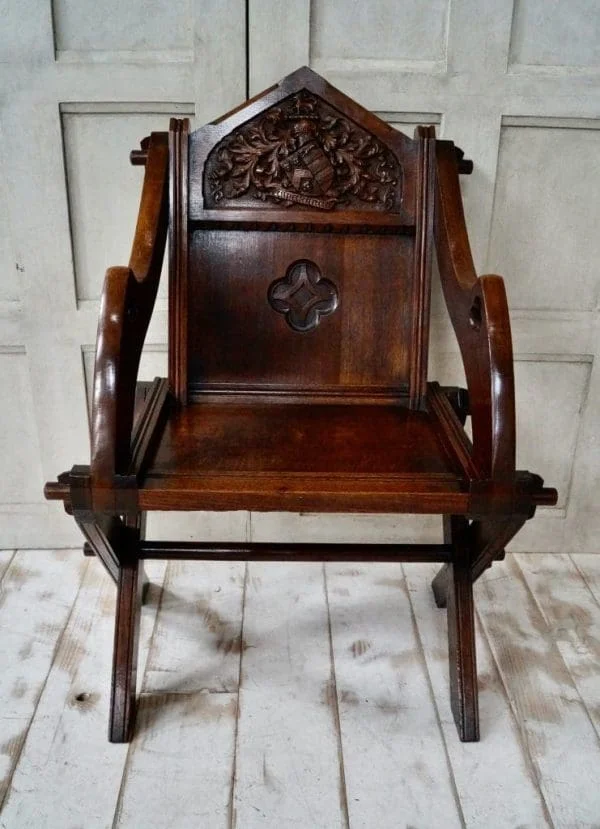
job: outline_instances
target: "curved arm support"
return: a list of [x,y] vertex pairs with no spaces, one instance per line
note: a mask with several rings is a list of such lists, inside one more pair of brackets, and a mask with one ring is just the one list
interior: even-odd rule
[[497,480],[509,480],[515,475],[515,399],[512,342],[506,294],[502,277],[493,275],[477,277],[469,245],[460,191],[456,152],[452,142],[438,141],[436,145],[437,190],[435,234],[438,263],[444,296],[461,352],[468,386],[473,432],[473,461],[481,477]]
[[94,370],[91,435],[91,478],[93,488],[113,487],[115,475],[127,474],[131,457],[131,435],[133,422],[136,380],[142,348],[156,298],[165,247],[168,221],[168,142],[166,133],[154,133],[141,144],[148,151],[139,213],[129,266],[109,268],[106,274],[100,310]]

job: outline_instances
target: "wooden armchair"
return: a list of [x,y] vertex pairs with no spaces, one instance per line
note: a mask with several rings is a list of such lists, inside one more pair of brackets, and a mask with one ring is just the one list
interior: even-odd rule
[[[431,561],[443,564],[432,586],[438,606],[447,606],[452,707],[461,740],[478,740],[478,711],[472,585],[541,504],[554,505],[557,496],[536,474],[515,470],[515,407],[511,336],[504,284],[499,276],[475,276],[460,197],[459,176],[471,167],[451,141],[437,141],[432,127],[419,127],[411,140],[362,108],[305,67],[220,120],[189,134],[187,120],[171,120],[169,133],[153,133],[130,158],[146,168],[140,210],[129,266],[108,269],[100,311],[93,389],[90,466],[75,466],[45,487],[46,498],[61,499],[86,536],[86,552],[96,554],[118,586],[109,738],[117,743],[131,739],[135,713],[137,637],[145,559]],[[144,538],[144,515],[151,510],[226,510],[397,513],[440,513],[445,533],[441,544],[356,544],[156,542]],[[468,389],[446,388],[427,380],[430,276],[434,246],[447,306],[462,354]],[[140,357],[157,290],[167,233],[169,237],[169,378],[136,384]],[[473,440],[463,428],[470,414]]]

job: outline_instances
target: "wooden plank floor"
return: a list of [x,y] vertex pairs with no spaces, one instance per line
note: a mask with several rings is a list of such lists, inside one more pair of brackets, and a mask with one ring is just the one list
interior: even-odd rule
[[435,566],[384,564],[367,565],[150,563],[153,587],[143,612],[139,680],[142,691],[136,736],[130,746],[108,744],[106,734],[115,590],[95,560],[85,561],[78,551],[0,551],[0,829],[98,827],[283,829],[481,827],[492,829],[524,827],[600,827],[600,556],[510,555],[477,582],[476,595],[482,741],[463,745],[457,736],[449,707],[445,611],[436,610],[429,587]]

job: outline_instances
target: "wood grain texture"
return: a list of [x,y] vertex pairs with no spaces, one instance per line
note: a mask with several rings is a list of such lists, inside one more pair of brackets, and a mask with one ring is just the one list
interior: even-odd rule
[[16,553],[17,552],[13,550],[5,549],[0,551],[0,586],[1,584],[5,573],[11,562],[13,558]]
[[449,654],[449,670],[451,705],[461,742],[479,742],[478,685],[474,620],[473,589],[470,562],[471,551],[468,536],[469,522],[462,517],[446,516],[444,520],[444,533],[445,541],[453,545],[453,561],[447,566],[446,579],[447,594],[446,598]]
[[[170,563],[167,570],[140,699],[136,731],[139,736],[133,743],[123,779],[114,826],[131,826],[140,822],[149,825],[167,812],[177,826],[231,827],[231,805],[239,674],[242,645],[242,605],[244,585],[244,565],[214,564],[210,566]],[[164,779],[172,781],[165,791]]]
[[143,685],[143,692],[162,694],[177,693],[222,693],[235,692],[238,686],[240,654],[243,646],[241,638],[244,563],[205,563],[170,562],[167,569],[161,603]]
[[322,566],[309,564],[253,564],[248,566],[243,633],[245,646],[242,654],[232,827],[277,827],[302,824],[329,829],[348,826],[336,707],[337,703],[329,643],[328,616]]
[[542,615],[553,634],[557,646],[600,739],[600,626],[600,605],[589,584],[600,574],[600,567],[590,556],[586,557],[583,569],[579,569],[568,555],[518,555],[515,559]]
[[[234,390],[304,390],[335,389],[348,392],[363,386],[399,393],[408,388],[411,354],[410,345],[413,321],[412,298],[413,239],[409,236],[318,233],[295,231],[264,232],[243,227],[236,229],[201,229],[191,232],[189,243],[189,317],[195,321],[189,329],[189,391]],[[295,332],[267,301],[272,282],[284,278],[291,266],[305,258],[314,263],[323,277],[335,285],[339,297],[337,309],[310,332]]]
[[[518,826],[537,827],[552,827],[529,755],[521,739],[519,724],[511,708],[504,685],[480,624],[476,623],[477,650],[482,743],[463,743],[457,740],[453,713],[450,704],[447,644],[448,638],[445,614],[435,613],[429,585],[436,569],[431,565],[414,565],[403,569],[431,687],[465,825],[469,827],[495,826],[499,829],[513,829]],[[489,758],[501,758],[502,773],[498,774],[498,765]]]
[[[460,480],[458,466],[444,451],[435,420],[423,412],[412,412],[400,406],[337,405],[311,406],[290,404],[246,405],[201,403],[181,409],[170,417],[146,478],[164,478],[176,474],[187,477],[199,475],[244,473],[258,475],[270,473],[347,475],[355,474],[392,475],[437,475],[455,481]],[[390,438],[385,442],[380,439],[384,433]]]
[[571,559],[581,575],[596,601],[600,606],[600,570],[599,566],[600,560],[596,558],[593,554],[571,554]]
[[171,119],[169,135],[169,383],[175,398],[179,403],[185,403],[187,399],[188,353],[188,224],[188,143],[189,119]]
[[107,272],[99,318],[94,375],[91,427],[91,471],[93,486],[102,489],[111,488],[115,474],[128,472],[135,401],[135,386],[141,353],[157,292],[167,232],[168,147],[166,133],[153,133],[148,142],[148,155],[137,226],[128,267],[110,268]]
[[[82,826],[99,829],[112,825],[129,746],[108,744],[106,738],[106,726],[109,710],[109,676],[114,632],[115,587],[111,580],[95,562],[90,562],[77,598],[68,600],[70,616],[54,658],[13,781],[13,786],[1,817],[6,826],[34,826],[48,828],[55,826]],[[140,671],[142,675],[155,619],[165,565],[154,561],[148,567],[152,582],[149,600],[142,613],[140,644]],[[82,562],[81,556],[72,550],[70,564],[63,562],[57,583],[66,583]]]
[[456,802],[451,771],[440,734],[423,658],[414,626],[401,566],[396,564],[376,564],[367,566],[327,565],[327,589],[330,612],[334,665],[350,825],[363,827],[434,826],[462,827],[460,807]]
[[237,693],[208,694],[197,692],[166,695],[142,695],[139,706],[138,725],[140,736],[132,746],[113,823],[113,827],[165,826],[165,820],[182,829],[196,829],[201,826],[230,829],[230,794],[237,702]]
[[[231,581],[228,564],[190,565],[166,591],[176,594],[164,621],[164,635],[152,642],[154,676],[167,675],[163,690],[142,692],[136,736],[130,746],[106,744],[104,725],[108,711],[107,676],[113,632],[114,585],[98,565],[90,561],[80,590],[67,599],[69,617],[50,669],[31,654],[19,666],[27,700],[37,685],[41,693],[0,819],[5,826],[163,826],[166,808],[180,826],[261,826],[310,825],[404,826],[398,816],[410,815],[414,826],[460,825],[470,829],[596,826],[598,809],[598,735],[592,723],[599,684],[595,646],[600,607],[593,595],[600,583],[600,568],[594,557],[577,557],[577,570],[568,557],[518,557],[518,564],[509,556],[505,572],[493,570],[474,587],[482,612],[477,626],[482,736],[479,745],[458,742],[449,699],[445,614],[436,612],[429,587],[434,565],[328,566],[326,593],[319,565],[263,565],[249,568],[246,592],[255,609],[242,617],[243,573]],[[220,693],[208,689],[199,671],[182,694],[177,687],[192,659],[213,671],[208,661],[218,636],[208,628],[201,653],[193,647],[203,633],[188,637],[185,660],[172,660],[172,649],[200,615],[194,601],[182,601],[181,589],[200,592],[210,584],[220,617],[228,617],[246,647],[234,657],[243,670],[237,765],[234,758],[237,685]],[[38,575],[31,574],[31,591],[17,579],[0,610],[3,643],[16,618],[15,599],[24,598],[29,613],[22,617],[39,641],[39,593],[48,574],[39,550]],[[140,670],[143,674],[159,604],[164,566],[150,561],[151,593],[142,614]],[[70,580],[65,570],[80,574],[86,562],[74,551],[52,565],[62,586]],[[0,720],[0,732],[11,741],[12,720]],[[234,784],[241,811],[235,813]],[[331,705],[333,687],[339,715]],[[521,578],[526,570],[531,593]]]
[[62,636],[88,563],[80,558],[75,566],[67,562],[73,552],[37,550],[30,553],[18,552],[3,557],[6,568],[0,583],[0,632],[2,644],[0,651],[0,694],[3,702],[0,720],[0,809],[11,785],[13,775],[51,668],[56,648]]
[[[598,822],[599,806],[596,769],[600,766],[600,744],[587,712],[549,627],[524,581],[517,563],[509,557],[501,574],[491,570],[481,579],[477,597],[480,618],[518,723],[524,744],[532,762],[552,823],[559,826],[593,826]],[[574,762],[574,758],[579,757],[585,745],[585,763]]]
[[129,560],[122,563],[119,569],[116,609],[109,728],[109,741],[116,743],[128,742],[131,738],[135,724],[137,672],[140,618],[142,599],[143,579],[139,560],[131,554]]
[[457,159],[453,142],[437,141],[436,148],[437,205],[435,228],[436,249],[443,292],[462,355],[468,386],[473,435],[473,457],[481,477],[510,478],[515,471],[515,415],[512,343],[506,296],[502,278],[497,276],[476,277],[465,223],[459,184]]
[[414,138],[418,146],[418,183],[416,213],[414,268],[412,282],[412,323],[410,377],[410,404],[412,408],[422,408],[426,402],[429,338],[431,280],[431,265],[433,250],[433,234],[435,191],[435,127],[416,127]]

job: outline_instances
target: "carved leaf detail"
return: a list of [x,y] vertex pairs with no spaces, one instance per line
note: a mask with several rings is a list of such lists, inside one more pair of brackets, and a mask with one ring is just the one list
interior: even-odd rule
[[224,207],[228,201],[241,200],[240,206],[250,206],[258,200],[281,206],[302,206],[314,209],[354,208],[392,211],[398,207],[401,199],[401,169],[393,153],[375,137],[340,114],[318,97],[304,90],[253,119],[224,138],[210,154],[205,168],[205,198],[208,207]]

